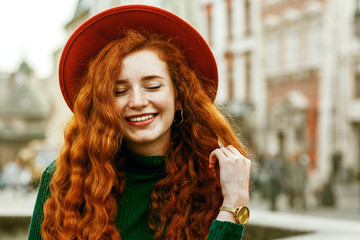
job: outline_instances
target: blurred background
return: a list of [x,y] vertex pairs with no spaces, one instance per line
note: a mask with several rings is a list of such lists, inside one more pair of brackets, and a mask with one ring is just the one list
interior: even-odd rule
[[56,158],[63,143],[63,129],[71,114],[62,98],[58,82],[58,63],[65,41],[82,22],[102,10],[122,4],[143,3],[165,8],[187,20],[203,35],[212,49],[218,64],[219,76],[219,88],[216,103],[238,132],[239,136],[249,148],[253,165],[251,200],[250,206],[254,213],[254,223],[249,222],[249,239],[274,239],[292,235],[278,221],[276,226],[263,226],[263,234],[256,233],[251,226],[266,225],[256,214],[271,217],[287,214],[286,219],[301,216],[311,219],[322,218],[360,223],[360,0],[150,0],[146,1],[96,0],[22,0],[6,1],[0,0],[0,25],[1,29],[0,52],[0,239],[27,239],[28,226],[36,197],[38,183],[43,169]]

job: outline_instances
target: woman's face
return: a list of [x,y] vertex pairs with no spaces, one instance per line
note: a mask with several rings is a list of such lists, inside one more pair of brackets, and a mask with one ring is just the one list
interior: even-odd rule
[[151,155],[163,155],[166,151],[165,147],[170,142],[171,128],[175,112],[175,96],[174,87],[168,71],[166,63],[160,59],[156,52],[151,50],[139,50],[128,55],[123,58],[121,72],[116,83],[115,95],[117,99],[117,107],[120,112],[123,132],[126,146],[135,153]]

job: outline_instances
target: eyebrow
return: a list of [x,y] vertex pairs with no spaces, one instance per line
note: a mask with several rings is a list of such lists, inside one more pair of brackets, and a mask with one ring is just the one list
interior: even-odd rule
[[162,79],[164,78],[158,75],[147,75],[149,76],[145,76],[140,79],[145,81],[148,80],[150,80],[155,78],[159,78]]
[[[145,81],[157,78],[161,79],[165,79],[164,78],[158,75],[145,75],[147,76],[143,76],[141,79],[141,81]],[[118,79],[117,81],[116,79],[116,84],[119,84],[125,83],[129,82],[125,79]]]

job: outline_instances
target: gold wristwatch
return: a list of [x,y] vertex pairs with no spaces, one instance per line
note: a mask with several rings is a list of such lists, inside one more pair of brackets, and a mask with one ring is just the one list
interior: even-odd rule
[[235,221],[240,224],[245,225],[248,221],[250,216],[250,212],[248,207],[247,206],[243,206],[236,208],[229,207],[223,206],[221,206],[219,210],[222,211],[227,211],[233,213],[234,213],[235,217]]

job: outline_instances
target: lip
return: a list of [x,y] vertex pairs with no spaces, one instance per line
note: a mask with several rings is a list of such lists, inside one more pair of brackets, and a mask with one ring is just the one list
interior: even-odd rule
[[[150,124],[157,118],[158,114],[159,113],[143,113],[145,114],[140,114],[132,115],[125,117],[125,119],[126,123],[132,126],[138,127],[142,127],[146,126]],[[148,115],[153,115],[153,117],[152,118],[138,121],[130,121],[130,119],[135,118],[140,118],[146,116],[150,116]]]

